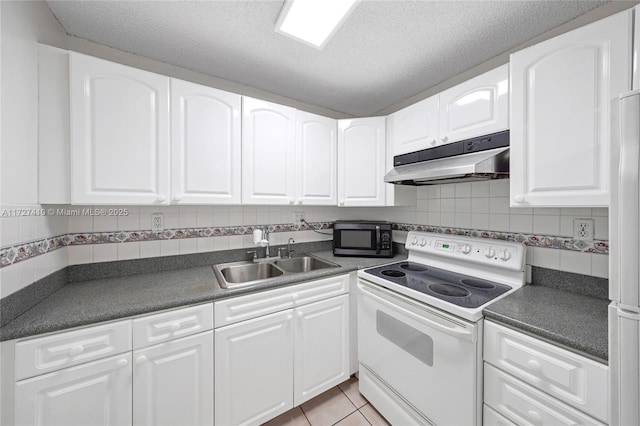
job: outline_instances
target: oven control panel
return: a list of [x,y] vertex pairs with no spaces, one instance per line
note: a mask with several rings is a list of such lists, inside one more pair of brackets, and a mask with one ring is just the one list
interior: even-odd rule
[[524,258],[525,248],[523,244],[515,242],[485,238],[447,235],[412,231],[408,233],[405,248],[411,252],[437,255],[452,258],[466,259],[472,262],[515,270],[522,270],[524,266]]

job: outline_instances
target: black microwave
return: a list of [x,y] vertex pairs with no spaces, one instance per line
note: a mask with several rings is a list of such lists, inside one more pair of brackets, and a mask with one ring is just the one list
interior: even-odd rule
[[391,224],[387,222],[369,221],[335,221],[333,229],[333,255],[338,256],[382,257],[393,257],[392,240],[392,228]]

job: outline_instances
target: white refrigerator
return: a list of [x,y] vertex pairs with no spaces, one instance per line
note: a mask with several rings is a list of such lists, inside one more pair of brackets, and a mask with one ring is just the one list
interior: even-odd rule
[[611,425],[640,425],[640,89],[623,95],[613,101],[611,161],[611,199],[609,215],[610,245],[609,268],[609,297],[611,301],[609,309],[609,335],[610,401]]

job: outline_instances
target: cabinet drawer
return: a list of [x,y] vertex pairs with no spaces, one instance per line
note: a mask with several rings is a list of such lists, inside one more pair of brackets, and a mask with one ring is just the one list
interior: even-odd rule
[[213,304],[209,304],[180,309],[144,317],[133,320],[133,348],[138,349],[178,338],[184,337],[205,331],[213,329]]
[[518,426],[485,404],[483,406],[483,426]]
[[487,321],[485,327],[484,360],[489,363],[513,375],[523,381],[578,409],[606,422],[608,410],[608,367],[564,349],[500,325]]
[[518,425],[548,425],[552,426],[565,425],[604,425],[601,422],[514,378],[490,365],[485,363],[484,380],[484,401],[488,406]]
[[15,348],[15,354],[16,358],[15,365],[16,380],[20,380],[106,357],[111,356],[131,350],[131,326],[129,320],[114,323],[80,329],[17,342]]
[[348,293],[349,285],[349,274],[322,279],[305,283],[218,301],[214,302],[215,310],[215,328],[219,327],[294,307],[346,293]]

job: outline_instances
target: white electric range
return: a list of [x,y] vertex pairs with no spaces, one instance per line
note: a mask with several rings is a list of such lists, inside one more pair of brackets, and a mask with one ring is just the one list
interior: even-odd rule
[[413,231],[408,233],[405,247],[408,251],[408,260],[358,271],[358,328],[360,392],[393,424],[480,425],[482,421],[482,310],[489,304],[519,289],[525,283],[525,246],[517,242]]

